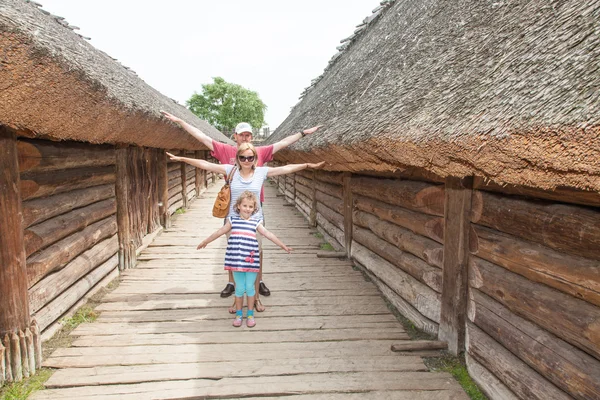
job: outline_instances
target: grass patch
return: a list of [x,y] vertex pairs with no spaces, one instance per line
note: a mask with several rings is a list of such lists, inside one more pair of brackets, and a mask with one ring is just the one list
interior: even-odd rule
[[312,234],[315,238],[322,239],[324,238],[323,234],[319,232],[313,232]]
[[37,370],[35,375],[31,377],[18,382],[8,384],[1,388],[0,389],[0,399],[5,400],[25,400],[34,392],[43,388],[45,383],[53,373],[53,370],[45,368],[41,368],[40,370]]
[[183,208],[179,208],[173,213],[177,215],[184,214],[186,213],[186,210]]
[[329,251],[333,251],[335,250],[333,246],[331,244],[327,243],[321,243],[320,245],[320,249],[322,250]]
[[425,365],[432,371],[447,372],[454,376],[454,377],[463,388],[471,400],[487,400],[487,397],[483,394],[469,375],[463,357],[457,357],[446,353],[439,357],[430,357],[424,358]]
[[68,318],[63,318],[61,321],[62,324],[67,327],[73,329],[82,323],[90,322],[94,322],[97,318],[98,314],[92,307],[89,303],[80,308],[72,317]]

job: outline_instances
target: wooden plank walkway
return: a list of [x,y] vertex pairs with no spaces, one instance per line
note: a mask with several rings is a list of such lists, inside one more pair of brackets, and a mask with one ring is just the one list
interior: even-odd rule
[[407,399],[416,400],[469,399],[450,374],[428,372],[420,357],[400,355],[389,350],[391,345],[409,339],[401,325],[387,308],[376,287],[363,279],[361,273],[352,269],[350,262],[336,259],[319,259],[315,256],[321,241],[299,213],[276,194],[275,187],[267,184],[266,226],[296,251],[289,255],[265,239],[265,280],[272,292],[271,297],[262,297],[268,310],[257,314],[256,328],[233,328],[227,309],[233,298],[221,299],[218,294],[227,280],[222,267],[226,241],[221,238],[202,251],[195,250],[198,243],[222,224],[221,220],[212,217],[209,213],[218,188],[213,187],[194,203],[186,213],[175,218],[172,228],[160,235],[140,256],[137,268],[124,272],[119,287],[106,296],[98,309],[102,313],[96,322],[81,325],[71,333],[77,337],[72,347],[57,349],[45,362],[45,366],[58,368],[46,384],[47,389],[33,394],[32,399],[118,399],[245,398],[360,399]]

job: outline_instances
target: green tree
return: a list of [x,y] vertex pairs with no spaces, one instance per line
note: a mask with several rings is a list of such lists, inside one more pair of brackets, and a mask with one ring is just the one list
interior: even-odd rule
[[222,77],[215,77],[212,84],[202,84],[202,93],[199,94],[195,92],[186,103],[190,110],[199,117],[207,121],[218,129],[225,131],[232,131],[239,122],[248,122],[254,127],[260,128],[265,123],[264,116],[267,107],[258,96],[258,93],[245,88],[237,84],[226,82]]

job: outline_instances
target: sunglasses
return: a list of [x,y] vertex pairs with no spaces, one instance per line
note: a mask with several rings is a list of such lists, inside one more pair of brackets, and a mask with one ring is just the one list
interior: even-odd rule
[[255,156],[243,156],[241,155],[237,158],[242,162],[253,162],[255,158]]

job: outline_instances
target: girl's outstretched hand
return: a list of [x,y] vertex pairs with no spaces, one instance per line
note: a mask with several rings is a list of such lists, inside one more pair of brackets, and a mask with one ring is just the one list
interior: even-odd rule
[[323,161],[319,163],[307,163],[307,168],[318,168],[322,167],[325,163],[325,161]]
[[197,246],[197,250],[199,250],[205,248],[206,248],[207,244],[208,243],[205,243],[204,241],[202,242]]
[[169,160],[176,161],[180,161],[181,159],[181,157],[176,156],[168,152],[166,152],[167,156],[171,159]]
[[282,247],[284,251],[285,251],[289,254],[293,251],[293,250],[294,249],[289,247],[285,245]]

